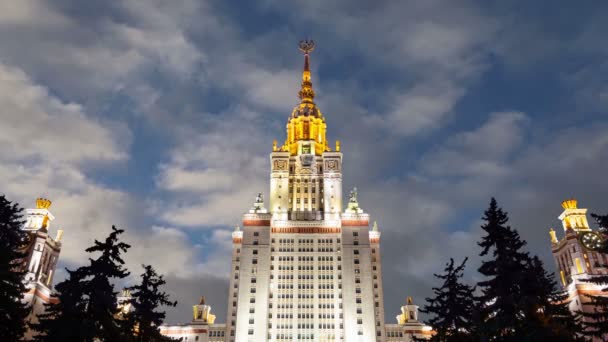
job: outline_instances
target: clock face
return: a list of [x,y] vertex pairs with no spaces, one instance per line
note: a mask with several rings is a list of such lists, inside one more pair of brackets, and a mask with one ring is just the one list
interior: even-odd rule
[[590,250],[598,250],[602,247],[603,243],[603,239],[599,236],[599,234],[592,232],[586,232],[582,234],[581,233],[580,240],[584,247]]

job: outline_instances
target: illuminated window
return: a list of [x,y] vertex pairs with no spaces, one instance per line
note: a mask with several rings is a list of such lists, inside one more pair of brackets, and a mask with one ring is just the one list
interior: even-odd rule
[[575,262],[578,274],[579,273],[583,273],[583,269],[579,258],[575,258]]

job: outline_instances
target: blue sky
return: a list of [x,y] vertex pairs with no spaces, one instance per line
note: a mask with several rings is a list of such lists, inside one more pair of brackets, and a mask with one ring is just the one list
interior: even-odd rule
[[126,238],[132,244],[127,263],[135,274],[140,263],[152,263],[168,279],[168,289],[181,304],[169,311],[169,322],[188,321],[190,304],[205,294],[222,321],[225,314],[227,275],[229,268],[230,233],[259,191],[268,192],[268,156],[273,139],[284,140],[284,124],[296,102],[303,56],[297,51],[297,41],[311,37],[318,45],[311,58],[317,101],[327,120],[329,140],[342,140],[345,188],[358,186],[361,206],[377,220],[383,235],[383,262],[387,317],[397,314],[400,301],[412,294],[420,304],[434,284],[432,274],[440,270],[450,257],[471,257],[468,279],[475,282],[480,218],[492,195],[511,215],[512,223],[528,241],[528,248],[553,270],[547,228],[559,227],[560,201],[573,196],[593,212],[607,212],[604,197],[608,189],[604,175],[608,167],[608,62],[606,4],[600,1],[566,2],[402,1],[398,2],[306,1],[299,2],[145,1],[87,2],[65,1],[7,1],[0,4],[0,191],[27,207],[41,194],[53,200],[54,226],[65,230],[62,266],[73,267],[85,262],[84,248],[107,233],[113,223],[127,229]]

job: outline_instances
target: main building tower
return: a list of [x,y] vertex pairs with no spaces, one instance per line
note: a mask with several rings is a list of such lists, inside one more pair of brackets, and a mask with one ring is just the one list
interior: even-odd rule
[[260,193],[250,211],[243,218],[243,229],[233,232],[233,249],[227,325],[228,340],[240,342],[259,341],[369,341],[384,340],[384,317],[379,239],[380,235],[375,226],[371,230],[369,216],[358,206],[356,189],[351,192],[346,210],[342,211],[342,157],[339,140],[331,149],[326,136],[326,120],[314,101],[315,93],[311,83],[310,54],[314,48],[313,41],[302,41],[299,46],[304,55],[304,67],[299,95],[300,102],[291,113],[286,126],[286,139],[280,147],[275,140],[270,157],[270,194],[267,208]]
[[186,341],[211,342],[314,341],[365,342],[402,342],[431,336],[431,328],[418,321],[418,306],[409,298],[398,316],[396,324],[385,324],[383,301],[380,235],[376,223],[370,225],[370,216],[359,206],[356,188],[351,191],[344,207],[342,185],[342,154],[338,140],[332,149],[327,139],[327,128],[325,118],[314,101],[315,95],[311,81],[310,55],[314,48],[313,41],[302,41],[299,46],[304,55],[304,66],[299,94],[300,102],[293,110],[286,125],[286,138],[280,146],[275,139],[270,156],[270,183],[269,202],[265,203],[261,192],[256,198],[250,210],[243,215],[242,229],[238,226],[232,234],[233,243],[226,325],[197,317],[197,305],[191,324],[160,327],[163,334]]

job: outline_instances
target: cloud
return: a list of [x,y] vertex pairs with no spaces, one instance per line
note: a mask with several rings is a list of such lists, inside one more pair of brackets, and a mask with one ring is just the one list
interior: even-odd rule
[[523,112],[497,112],[491,114],[487,121],[481,126],[471,131],[460,133],[451,137],[438,149],[425,157],[422,162],[423,174],[427,175],[446,176],[450,175],[463,176],[478,176],[486,178],[501,179],[505,173],[510,171],[508,165],[509,157],[520,147],[524,140],[524,125],[529,120]]
[[3,124],[0,128],[0,156],[15,161],[30,159],[42,159],[46,162],[61,163],[77,163],[87,161],[119,161],[127,158],[127,153],[120,145],[129,145],[130,135],[126,127],[116,124],[111,129],[87,117],[82,106],[75,103],[66,103],[50,95],[47,89],[36,84],[21,70],[0,63],[0,105],[3,109],[2,120]]
[[3,46],[0,56],[3,62],[26,70],[31,77],[53,87],[54,91],[65,97],[83,103],[94,103],[101,94],[105,99],[109,91],[117,88],[127,92],[132,87],[140,87],[145,81],[145,71],[152,67],[180,77],[189,77],[196,66],[205,57],[190,41],[178,25],[175,10],[170,11],[164,6],[143,5],[135,1],[123,2],[119,5],[96,5],[97,15],[89,13],[82,18],[78,2],[73,4],[68,1],[51,5],[36,1],[24,1],[17,5],[10,4],[10,10],[4,11],[0,18]]
[[241,214],[247,210],[258,192],[267,193],[268,186],[266,173],[269,163],[266,155],[272,146],[263,129],[264,123],[256,113],[241,110],[238,116],[221,116],[209,119],[206,126],[206,134],[186,139],[171,151],[169,161],[163,164],[157,177],[157,186],[171,196],[169,202],[160,204],[168,208],[163,215],[164,219],[173,224],[202,227],[212,225],[232,226],[238,223]]
[[369,117],[369,121],[374,125],[402,136],[408,137],[415,136],[441,126],[445,124],[447,117],[452,111],[457,102],[465,93],[465,89],[448,80],[437,80],[433,81],[423,81],[406,91],[404,94],[396,96],[393,100],[392,108],[386,115],[382,116],[377,115]]

